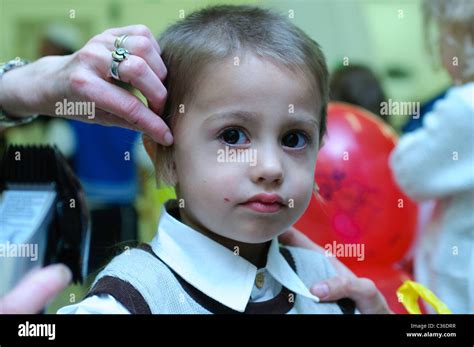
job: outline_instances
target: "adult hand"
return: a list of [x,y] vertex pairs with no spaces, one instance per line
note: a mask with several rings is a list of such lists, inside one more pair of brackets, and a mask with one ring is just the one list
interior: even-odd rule
[[[338,275],[315,284],[309,289],[313,294],[317,296],[323,301],[336,301],[343,298],[351,298],[356,304],[357,309],[364,314],[386,314],[393,313],[390,309],[384,297],[371,280],[366,278],[359,278],[348,268],[335,257],[328,257],[328,259],[334,267]],[[286,245],[305,248],[321,253],[325,253],[324,249],[317,245],[301,232],[294,228],[291,228],[279,237],[280,242]]]
[[[66,56],[53,56],[45,57],[23,67],[14,69],[4,74],[0,80],[0,105],[11,116],[23,117],[32,114],[40,114],[68,118],[105,125],[118,126],[138,130],[147,134],[155,141],[168,146],[174,141],[170,131],[160,116],[163,111],[167,95],[163,82],[167,74],[167,70],[160,56],[160,47],[149,29],[143,25],[133,25],[125,27],[109,29],[89,40],[86,45],[74,54]],[[123,45],[131,54],[127,59],[119,64],[118,72],[122,82],[127,83],[139,90],[147,99],[148,107],[126,89],[119,87],[110,74],[115,38],[125,34],[129,35]],[[93,102],[95,106],[93,118],[89,115],[74,115],[58,114],[56,104],[64,102]]]
[[72,275],[69,269],[65,266],[61,264],[54,264],[38,270],[34,270],[25,276],[25,277],[15,288],[0,299],[0,314],[33,314],[38,312],[47,305],[47,303],[60,293],[71,281]]

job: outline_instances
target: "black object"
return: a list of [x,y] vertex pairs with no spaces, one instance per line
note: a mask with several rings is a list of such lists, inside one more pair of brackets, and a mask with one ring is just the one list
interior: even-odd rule
[[59,150],[54,146],[33,146],[11,145],[5,151],[0,161],[0,193],[10,190],[30,191],[55,190],[56,196],[52,209],[52,217],[46,227],[47,231],[44,258],[40,260],[43,266],[54,263],[63,263],[71,269],[73,276],[73,281],[81,283],[87,274],[87,269],[90,238],[89,215],[81,185]]

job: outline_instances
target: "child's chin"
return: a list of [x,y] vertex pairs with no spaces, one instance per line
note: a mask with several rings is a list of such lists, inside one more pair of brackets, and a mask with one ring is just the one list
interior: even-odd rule
[[239,235],[239,237],[238,241],[246,243],[253,244],[264,243],[270,241],[276,236],[280,235],[283,232],[279,230],[275,230],[274,232],[266,230],[263,233],[262,230],[254,231],[249,231],[244,234]]

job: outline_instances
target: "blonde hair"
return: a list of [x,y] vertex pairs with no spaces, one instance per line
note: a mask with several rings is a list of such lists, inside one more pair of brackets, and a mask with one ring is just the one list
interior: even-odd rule
[[422,9],[424,24],[424,31],[427,49],[431,55],[435,56],[432,41],[432,37],[430,29],[433,22],[439,26],[448,26],[454,29],[456,34],[452,39],[462,48],[466,59],[474,59],[474,53],[472,49],[474,40],[474,0],[424,0],[422,3]]
[[[308,80],[311,90],[320,97],[321,107],[316,113],[320,115],[320,141],[326,131],[326,116],[328,97],[328,74],[325,58],[318,44],[286,18],[271,10],[252,6],[234,6],[228,5],[208,7],[193,13],[182,20],[170,26],[159,38],[163,60],[169,71],[165,82],[168,92],[168,97],[164,110],[165,120],[172,129],[181,105],[192,102],[192,98],[202,76],[203,70],[214,62],[241,56],[248,52],[272,61],[302,75]],[[155,162],[158,182],[174,185],[172,163],[172,148],[159,145]]]

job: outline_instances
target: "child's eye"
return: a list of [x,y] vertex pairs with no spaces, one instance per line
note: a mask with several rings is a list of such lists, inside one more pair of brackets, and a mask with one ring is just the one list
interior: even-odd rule
[[241,145],[246,144],[250,142],[247,136],[243,130],[236,128],[227,128],[219,135],[219,139],[220,139],[225,143],[229,145]]
[[307,135],[300,131],[292,131],[294,132],[290,132],[283,136],[282,141],[281,141],[283,146],[291,148],[301,149],[305,147],[310,141],[309,137]]

